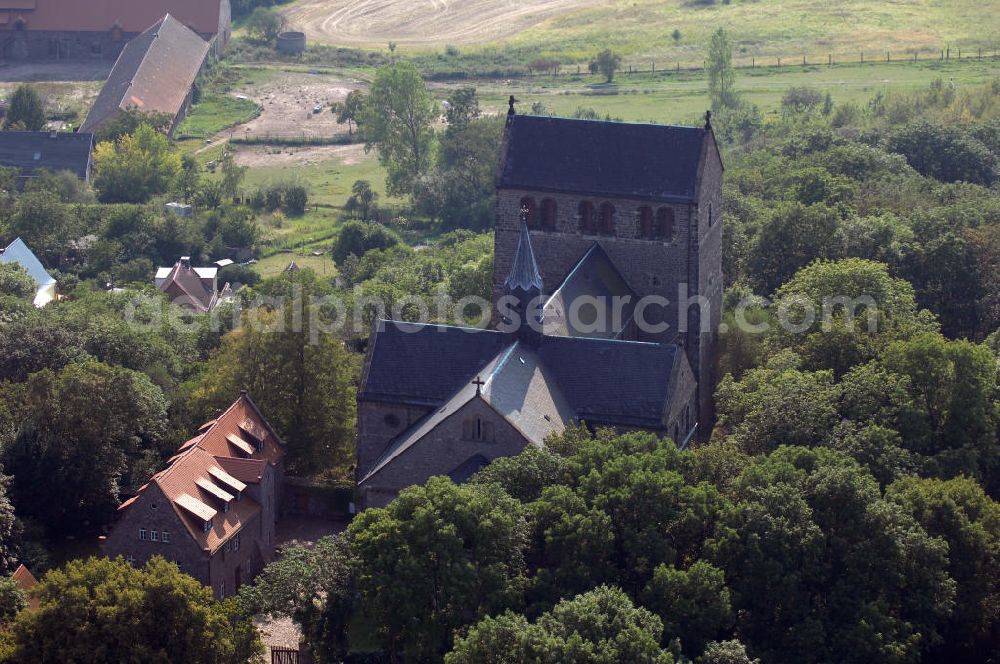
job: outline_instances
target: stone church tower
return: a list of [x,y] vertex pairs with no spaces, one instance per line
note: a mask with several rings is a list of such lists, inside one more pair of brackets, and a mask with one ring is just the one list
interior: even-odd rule
[[[609,280],[618,280],[641,305],[633,310],[630,324],[609,329],[604,337],[679,345],[685,352],[698,383],[698,437],[705,440],[712,429],[717,331],[721,318],[723,284],[722,267],[722,160],[708,117],[703,128],[592,121],[516,115],[511,108],[498,171],[495,240],[494,305],[506,294],[522,223],[526,223],[545,291],[541,300],[568,299],[570,294],[591,296],[623,291],[607,288]],[[586,267],[597,246],[613,267],[606,269]]]

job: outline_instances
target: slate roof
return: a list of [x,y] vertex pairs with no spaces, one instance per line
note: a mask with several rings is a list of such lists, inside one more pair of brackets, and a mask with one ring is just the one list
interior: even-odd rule
[[45,169],[51,172],[71,171],[81,180],[88,180],[93,146],[93,135],[88,133],[2,131],[0,135],[0,166],[20,169],[22,177],[35,177],[40,169]]
[[525,292],[536,290],[540,292],[543,287],[543,283],[533,250],[527,224],[522,221],[518,244],[512,264],[510,273],[504,283],[509,292],[519,290]]
[[454,394],[469,381],[511,341],[506,334],[494,331],[451,326],[413,324],[388,321],[377,321],[371,340],[369,351],[370,360],[362,380],[360,398],[372,401],[385,401],[422,406],[438,406]]
[[[568,406],[579,418],[594,424],[633,426],[655,429],[661,427],[663,412],[670,394],[671,380],[683,355],[677,346],[604,339],[545,336],[533,351],[546,369],[546,381],[562,393]],[[517,337],[493,331],[381,321],[372,339],[368,367],[361,386],[360,398],[364,400],[440,407],[475,390],[471,383],[477,376],[491,373],[502,352],[514,346]]]
[[[475,375],[442,405],[394,441],[362,481],[369,479],[474,400],[481,399],[502,417],[533,445],[541,446],[549,435],[561,432],[578,418],[560,388],[555,371],[546,365],[530,346],[515,341],[477,371]],[[472,382],[473,378],[482,379],[484,384],[478,387]]]
[[[635,307],[639,297],[629,285],[600,245],[595,243],[544,305],[544,331],[546,335],[582,337],[618,338],[633,317]],[[593,301],[578,307],[575,316],[571,316],[571,304],[584,297],[595,298],[604,310],[594,310],[595,317],[591,321],[587,318],[588,310],[593,310],[596,305]],[[615,315],[615,298],[621,298],[620,316]]]
[[180,113],[210,50],[210,45],[196,33],[168,14],[158,22],[126,45],[119,57],[106,83],[82,126],[81,131],[93,132],[123,110],[134,108],[146,112],[166,113],[173,117]]
[[514,115],[507,130],[506,147],[498,180],[498,187],[604,196],[643,199],[667,202],[688,202],[695,199],[703,145],[711,131],[701,128]]

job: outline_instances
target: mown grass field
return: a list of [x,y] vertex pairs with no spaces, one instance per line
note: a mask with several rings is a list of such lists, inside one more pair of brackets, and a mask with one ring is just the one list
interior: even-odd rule
[[863,49],[873,55],[888,50],[902,55],[916,51],[925,54],[935,53],[949,44],[955,49],[996,48],[1000,39],[1000,3],[990,0],[894,0],[882,2],[870,0],[732,0],[727,5],[720,0],[575,0],[567,2],[545,2],[478,0],[453,0],[449,3],[375,2],[371,0],[299,0],[284,10],[294,27],[307,30],[313,40],[338,45],[347,44],[385,48],[389,40],[396,41],[402,52],[436,50],[455,44],[464,50],[514,50],[561,58],[564,62],[586,60],[602,48],[613,48],[635,62],[656,58],[665,66],[678,61],[689,64],[701,63],[710,34],[721,25],[731,31],[736,41],[736,58],[775,56],[825,58],[828,53],[857,58]]
[[229,128],[246,122],[258,116],[261,109],[254,101],[225,95],[208,95],[197,104],[193,106],[190,113],[176,130],[175,135],[178,140],[197,138],[209,138]]

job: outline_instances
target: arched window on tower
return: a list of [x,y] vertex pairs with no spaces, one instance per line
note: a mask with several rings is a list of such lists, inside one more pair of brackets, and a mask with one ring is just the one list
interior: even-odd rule
[[600,212],[600,233],[608,235],[614,235],[615,231],[615,209],[613,205],[608,202],[601,203]]
[[578,212],[580,220],[580,227],[582,232],[589,234],[595,232],[595,213],[593,204],[588,201],[582,201],[579,205]]
[[520,221],[526,223],[529,227],[533,227],[535,224],[535,219],[536,205],[534,199],[530,197],[523,197],[520,202]]
[[639,208],[639,234],[641,238],[651,239],[654,237],[653,218],[653,212],[651,208],[647,206],[643,206]]
[[675,219],[673,209],[668,207],[663,207],[658,209],[657,214],[655,235],[669,242],[673,241],[675,233]]
[[549,230],[554,230],[556,227],[557,211],[557,205],[554,199],[547,198],[542,200],[541,207],[542,217],[541,221],[542,228]]

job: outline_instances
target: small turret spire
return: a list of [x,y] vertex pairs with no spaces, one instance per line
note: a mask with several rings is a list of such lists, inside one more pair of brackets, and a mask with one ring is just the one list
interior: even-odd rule
[[541,292],[543,284],[533,250],[527,224],[522,222],[518,244],[509,274],[505,282],[506,289],[512,293],[518,290],[525,292],[536,291]]

